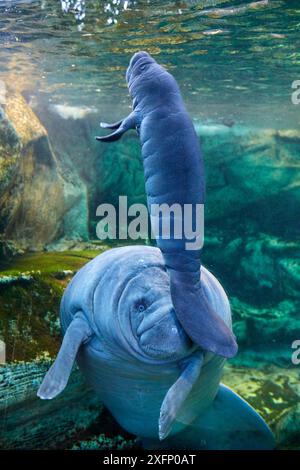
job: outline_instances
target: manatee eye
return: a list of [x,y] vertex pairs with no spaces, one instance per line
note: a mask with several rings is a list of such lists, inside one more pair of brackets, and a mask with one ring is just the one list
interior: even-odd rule
[[135,307],[135,311],[139,313],[143,313],[146,309],[147,307],[145,302],[144,299],[140,299],[140,300],[136,302]]
[[140,72],[144,71],[147,67],[147,64],[141,64],[138,69],[139,69],[139,73]]

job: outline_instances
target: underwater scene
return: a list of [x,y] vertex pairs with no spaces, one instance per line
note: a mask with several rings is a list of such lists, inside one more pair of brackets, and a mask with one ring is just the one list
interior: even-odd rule
[[[131,450],[143,448],[300,450],[300,27],[300,3],[295,0],[165,0],[0,0],[0,449]],[[205,191],[204,245],[190,251],[171,234],[171,241],[152,236],[147,211],[153,203],[203,204]],[[134,219],[145,208],[144,219]]]

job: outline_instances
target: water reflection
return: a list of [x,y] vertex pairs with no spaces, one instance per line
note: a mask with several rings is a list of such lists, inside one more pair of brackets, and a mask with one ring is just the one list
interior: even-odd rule
[[83,0],[61,0],[61,7],[63,12],[66,13],[71,12],[75,15],[76,20],[81,21],[85,18],[85,1]]
[[[107,14],[107,25],[117,24],[118,21],[117,18],[121,11],[125,11],[133,5],[137,4],[137,1],[131,0],[113,0],[108,2],[104,2],[103,7],[103,12]],[[86,2],[83,0],[61,0],[61,6],[63,13],[73,13],[76,20],[80,22],[85,18],[86,14]],[[80,30],[84,25],[82,22]],[[103,2],[99,2],[99,5]]]
[[299,3],[295,1],[266,0],[242,2],[238,0],[209,0],[205,1],[187,0],[174,1],[144,0],[131,1],[119,0],[104,1],[94,0],[35,0],[23,2],[0,2],[0,79],[8,80],[25,93],[48,100],[50,105],[95,107],[102,110],[111,119],[127,113],[130,102],[127,93],[124,75],[130,56],[138,50],[145,49],[152,54],[174,74],[179,82],[189,110],[196,119],[221,122],[227,120],[269,127],[299,127],[299,114],[297,106],[291,106],[291,83],[300,77]]

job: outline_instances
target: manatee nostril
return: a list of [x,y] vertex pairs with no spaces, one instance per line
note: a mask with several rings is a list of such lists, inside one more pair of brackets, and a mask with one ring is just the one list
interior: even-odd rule
[[[129,63],[129,65],[126,72],[126,79],[128,83],[129,83],[132,74],[132,70],[139,60],[144,58],[150,58],[150,57],[148,53],[144,51],[141,51],[134,54]],[[143,68],[143,65],[146,67],[146,64],[140,64]]]
[[157,326],[170,312],[170,307],[168,306],[158,308],[157,309],[155,304],[153,303],[151,307],[155,309],[152,312],[148,310],[147,309],[147,313],[142,320],[139,325],[136,331],[138,337],[139,337],[147,331],[152,328]]
[[130,62],[129,66],[133,67],[138,60],[143,57],[147,57],[150,55],[146,52],[144,51],[140,51],[136,53],[135,53],[131,59]]

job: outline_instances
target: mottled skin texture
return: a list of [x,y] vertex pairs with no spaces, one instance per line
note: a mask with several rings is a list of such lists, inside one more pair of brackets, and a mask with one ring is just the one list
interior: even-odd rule
[[[93,311],[91,327],[97,334],[79,353],[79,363],[85,375],[97,391],[105,404],[123,427],[132,433],[142,437],[158,438],[158,429],[160,410],[166,394],[180,374],[179,362],[189,357],[199,349],[190,341],[177,319],[171,301],[168,276],[161,253],[157,248],[145,247],[128,247],[112,250],[98,257],[77,274],[64,295],[61,312],[62,323],[65,329],[68,324],[66,312],[71,312],[74,305],[84,311],[86,303],[93,302],[93,307],[86,310],[88,315]],[[201,408],[212,401],[218,390],[224,359],[208,354],[205,358],[201,376],[176,420],[175,430],[182,428],[181,421],[188,422],[198,414]],[[205,269],[205,287],[215,307],[219,308],[220,314],[230,326],[230,312],[229,305],[223,290],[217,292],[218,282]],[[98,278],[96,288],[90,292],[86,300],[76,285],[82,285],[85,279],[95,276]]]
[[[224,389],[218,389],[225,359],[211,353],[202,354],[201,349],[191,342],[178,321],[171,301],[169,276],[160,250],[154,247],[134,246],[110,250],[98,256],[83,267],[74,277],[68,286],[62,299],[60,316],[64,337],[63,345],[55,362],[44,379],[38,393],[41,398],[52,398],[62,391],[66,384],[78,349],[77,359],[81,371],[119,423],[128,431],[140,437],[148,448],[269,448],[274,441],[270,432],[259,416],[247,404],[241,414],[242,423],[228,418],[240,410],[242,400],[230,391],[224,396]],[[231,317],[229,303],[224,290],[212,274],[202,267],[202,285],[209,302],[226,325],[231,329]],[[234,405],[226,406],[233,399]],[[83,338],[77,342],[81,332]]]
[[[204,165],[198,138],[191,120],[186,110],[177,84],[174,78],[146,52],[139,52],[133,56],[128,67],[126,77],[130,94],[133,100],[133,111],[127,118],[114,124],[102,124],[102,127],[116,129],[111,135],[97,138],[103,141],[113,141],[119,139],[129,128],[137,128],[142,146],[142,151],[148,207],[150,212],[152,204],[178,204],[184,210],[184,204],[190,204],[195,218],[196,205],[204,204],[205,190]],[[201,249],[191,250],[186,249],[187,238],[176,239],[173,235],[170,239],[165,239],[159,234],[155,234],[157,246],[161,249],[170,278],[170,285],[172,301],[178,319],[189,337],[205,351],[209,351],[224,357],[233,357],[237,351],[237,345],[233,334],[207,301],[203,291],[200,277],[201,257]]]

